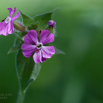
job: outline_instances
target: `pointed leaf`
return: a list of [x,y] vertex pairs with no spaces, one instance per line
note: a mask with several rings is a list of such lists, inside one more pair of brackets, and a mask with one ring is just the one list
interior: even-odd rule
[[66,53],[60,50],[55,47],[55,54],[64,54]]
[[[24,26],[28,29],[29,29],[33,24],[33,27],[37,28],[35,27],[37,27],[37,23],[35,23],[33,19],[30,17],[24,14],[20,11],[23,21]],[[29,28],[28,28],[28,27],[29,27]]]
[[30,85],[30,83],[36,79],[39,73],[41,66],[38,62],[38,64],[34,63],[33,58],[32,56],[28,58],[24,57],[23,53],[22,55],[22,51],[21,48],[18,52],[16,59],[16,71],[17,69],[18,78],[20,82],[21,90],[23,94],[24,94],[24,93],[29,85]]
[[47,25],[47,23],[50,19],[51,21],[51,19],[53,12],[54,11],[43,14],[38,15],[33,18],[35,22],[38,22],[39,23],[37,29],[46,29]]
[[9,50],[7,54],[9,54],[19,49],[20,49],[22,41],[18,36],[15,38],[14,45],[10,50]]

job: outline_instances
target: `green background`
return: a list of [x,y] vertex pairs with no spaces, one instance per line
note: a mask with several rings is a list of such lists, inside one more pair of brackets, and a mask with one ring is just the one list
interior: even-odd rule
[[[4,18],[8,16],[8,12],[7,8],[10,7],[12,8],[17,7],[17,9],[22,11],[23,13],[33,17],[38,14],[49,12],[53,10],[58,7],[59,9],[56,10],[53,15],[53,20],[56,21],[56,33],[57,35],[55,39],[55,46],[66,53],[63,55],[58,55],[54,56],[50,59],[43,63],[40,73],[37,79],[32,83],[28,89],[26,94],[24,103],[103,103],[103,0],[47,0],[0,0],[0,21],[4,19]],[[7,36],[0,36],[0,103],[16,103],[19,87],[15,66],[15,57],[16,53],[7,54],[8,50],[13,46],[15,35],[11,35]],[[6,99],[1,98],[3,95],[8,95]]]

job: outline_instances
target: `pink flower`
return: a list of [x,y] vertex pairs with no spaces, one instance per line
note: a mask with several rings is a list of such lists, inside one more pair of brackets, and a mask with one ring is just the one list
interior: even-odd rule
[[9,16],[7,17],[6,18],[6,19],[1,22],[0,23],[0,35],[4,35],[7,36],[9,34],[13,34],[14,33],[14,29],[13,24],[14,20],[19,17],[19,11],[13,18],[12,16],[16,11],[16,6],[13,11],[12,8],[8,8],[9,12]]
[[34,53],[33,58],[34,62],[37,63],[41,62],[41,63],[47,60],[46,59],[46,58],[50,58],[53,56],[51,55],[55,53],[55,50],[53,46],[43,46],[46,44],[54,41],[54,35],[51,33],[50,35],[49,32],[50,31],[46,30],[41,31],[40,36],[40,43],[38,40],[37,36],[37,32],[34,30],[30,30],[24,37],[24,43],[21,47],[22,51],[23,49],[23,54],[25,57],[29,57],[33,54],[31,53]]

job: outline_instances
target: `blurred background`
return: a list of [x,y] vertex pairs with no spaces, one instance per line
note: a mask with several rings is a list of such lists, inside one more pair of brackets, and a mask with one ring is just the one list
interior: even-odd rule
[[[36,16],[35,15],[51,11],[58,7],[61,8],[54,12],[53,16],[53,20],[56,21],[56,32],[57,36],[55,39],[55,46],[66,53],[63,55],[58,55],[54,56],[50,59],[43,63],[40,73],[37,79],[32,83],[28,89],[26,94],[24,103],[103,103],[103,0],[0,0],[0,21],[4,19],[8,14],[7,8],[9,7],[13,8],[16,7],[24,13],[32,17]],[[0,103],[16,103],[19,87],[15,66],[15,58],[16,52],[12,53],[8,55],[7,53],[9,49],[13,46],[15,35],[10,35],[8,36],[0,36],[0,99]],[[8,98],[1,98],[1,97],[6,94]]]

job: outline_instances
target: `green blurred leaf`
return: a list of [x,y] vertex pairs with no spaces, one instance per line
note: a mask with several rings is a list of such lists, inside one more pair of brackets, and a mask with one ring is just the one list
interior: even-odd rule
[[39,64],[34,63],[33,58],[32,56],[28,58],[24,57],[23,53],[22,55],[22,51],[21,48],[18,52],[17,56],[16,57],[16,68],[18,76],[18,77],[20,84],[22,94],[24,94],[27,88],[30,84],[30,83],[36,79],[39,73],[41,66],[41,64],[37,63]]
[[66,53],[60,50],[55,47],[54,46],[55,50],[55,54],[64,54]]
[[50,19],[51,20],[52,15],[54,11],[52,11],[50,12],[38,15],[33,18],[35,22],[38,22],[39,23],[37,29],[46,29],[47,25],[47,23]]
[[22,41],[18,36],[15,38],[14,45],[10,50],[9,50],[7,54],[9,54],[19,49],[20,49]]

